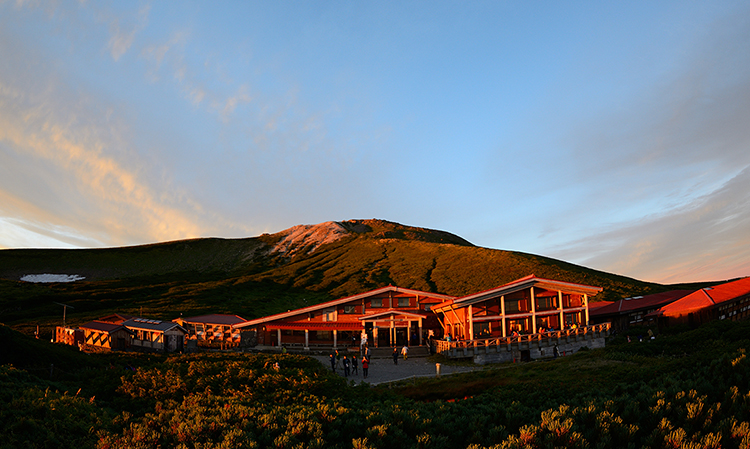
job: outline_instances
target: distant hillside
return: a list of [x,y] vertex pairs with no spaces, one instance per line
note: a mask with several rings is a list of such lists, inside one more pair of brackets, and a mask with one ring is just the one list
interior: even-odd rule
[[[182,314],[186,316],[211,312],[232,313],[251,318],[358,293],[390,284],[408,288],[459,296],[495,287],[530,274],[555,279],[603,287],[604,291],[594,300],[610,300],[662,291],[668,287],[599,271],[545,257],[522,253],[482,248],[448,232],[407,226],[380,220],[353,220],[294,227],[278,233],[243,239],[206,238],[121,248],[64,250],[36,249],[0,250],[0,321],[29,333],[38,323],[48,330],[62,321],[63,303],[72,306],[66,310],[68,323],[79,323],[112,312],[139,314],[170,319]],[[83,281],[45,284],[19,282],[23,276],[46,273],[86,277]]]

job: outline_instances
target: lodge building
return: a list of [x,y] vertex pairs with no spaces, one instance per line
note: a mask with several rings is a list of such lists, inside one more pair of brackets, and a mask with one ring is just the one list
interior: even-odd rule
[[392,286],[388,286],[363,293],[299,309],[252,320],[235,325],[235,329],[255,331],[258,346],[295,346],[307,349],[311,347],[359,347],[364,340],[370,347],[381,347],[407,344],[422,345],[427,337],[441,331],[441,326],[431,308],[454,297]]
[[526,334],[536,334],[541,329],[545,331],[585,326],[589,325],[589,313],[588,304],[589,298],[601,292],[602,288],[540,278],[531,275],[499,287],[460,298],[450,299],[433,307],[432,311],[437,314],[446,334],[455,340],[468,340]]

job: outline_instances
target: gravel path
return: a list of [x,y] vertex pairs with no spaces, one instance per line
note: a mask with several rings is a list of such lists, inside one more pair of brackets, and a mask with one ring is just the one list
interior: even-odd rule
[[[358,364],[359,375],[351,375],[347,378],[356,383],[368,383],[373,385],[407,379],[414,377],[436,377],[436,364],[428,361],[425,357],[411,357],[406,360],[399,358],[397,366],[390,358],[373,358],[369,366],[369,373],[367,379],[364,379],[361,364],[361,360]],[[448,375],[455,373],[472,371],[481,369],[480,367],[462,366],[452,366],[441,364],[441,376]],[[328,356],[312,356],[321,362],[326,368],[330,369],[330,360]],[[344,377],[343,367],[336,370],[337,374]]]

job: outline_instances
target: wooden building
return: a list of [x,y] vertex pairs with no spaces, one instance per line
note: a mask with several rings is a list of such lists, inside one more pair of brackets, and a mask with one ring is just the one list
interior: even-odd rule
[[436,313],[446,335],[450,335],[451,339],[465,340],[533,334],[538,333],[539,329],[550,330],[560,330],[566,328],[587,326],[589,322],[588,302],[590,297],[602,292],[602,288],[540,278],[531,275],[493,289],[459,298],[447,300],[433,307],[432,311]]
[[700,289],[649,314],[648,317],[652,317],[657,320],[659,327],[669,326],[679,324],[687,324],[695,326],[714,320],[742,320],[750,316],[750,276],[741,279],[707,288]]
[[132,333],[129,329],[122,325],[98,321],[92,321],[81,326],[80,329],[83,333],[83,340],[82,344],[85,346],[110,350],[129,350],[132,337]]
[[233,328],[234,325],[246,322],[247,320],[236,315],[222,314],[210,314],[200,316],[185,318],[181,317],[172,321],[183,327],[187,332],[186,338],[189,342],[195,340],[200,347],[202,342],[203,344],[226,347],[238,346],[240,343],[240,330]]
[[676,301],[692,293],[692,290],[676,290],[643,296],[639,296],[627,298],[614,302],[605,306],[590,310],[590,316],[591,320],[594,324],[609,322],[614,330],[624,330],[631,326],[650,325],[650,320],[646,317],[649,313],[653,312],[666,305]]
[[177,323],[169,321],[163,321],[144,318],[132,318],[123,322],[122,326],[132,332],[131,347],[138,350],[165,352],[180,352],[184,350],[185,338],[187,331]]
[[55,342],[74,346],[78,346],[79,344],[83,344],[84,340],[84,334],[82,330],[78,329],[70,328],[62,326],[57,326],[55,334]]
[[298,346],[307,349],[311,347],[359,347],[364,337],[369,346],[377,347],[410,344],[422,344],[429,331],[440,332],[440,326],[435,316],[431,311],[431,307],[454,297],[390,286],[355,295],[234,325],[235,329],[255,330],[257,337],[257,344],[261,346]]

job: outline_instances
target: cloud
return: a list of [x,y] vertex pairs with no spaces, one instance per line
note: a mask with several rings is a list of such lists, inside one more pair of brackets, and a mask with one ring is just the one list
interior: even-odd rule
[[[28,219],[16,218],[16,225],[22,228],[39,230],[45,222],[52,228],[75,228],[85,235],[98,236],[109,245],[148,241],[159,241],[199,236],[203,229],[192,215],[200,215],[200,206],[170,185],[155,185],[139,167],[143,166],[127,138],[128,127],[108,113],[109,107],[100,105],[80,90],[73,90],[55,79],[50,70],[27,71],[29,62],[18,58],[23,52],[2,52],[11,59],[5,70],[0,70],[0,143],[3,170],[9,174],[0,179],[0,193],[4,199],[2,211],[18,217],[36,217]],[[0,43],[0,50],[8,46],[6,41]],[[24,173],[23,177],[13,176],[13,172]],[[8,66],[17,72],[8,72]]]
[[750,10],[744,9],[740,13],[713,24],[698,42],[685,43],[690,50],[656,83],[642,90],[629,105],[582,124],[566,138],[564,144],[570,151],[572,176],[560,187],[585,193],[576,194],[576,200],[588,217],[569,229],[587,237],[570,239],[550,250],[551,255],[609,271],[659,282],[675,282],[720,279],[749,274],[750,246],[750,212],[748,192],[750,187],[750,126],[750,56],[745,44],[750,38],[750,29],[745,24],[750,17]]
[[750,275],[750,169],[748,165],[738,174],[716,190],[679,208],[627,223],[619,223],[599,233],[569,243],[553,252],[568,260],[576,260],[585,265],[599,268],[612,273],[623,273],[639,279],[665,283],[718,280]]
[[124,30],[121,25],[121,19],[116,17],[109,20],[109,28],[111,36],[109,42],[110,53],[116,62],[124,53],[128,51],[133,44],[136,34],[146,26],[150,9],[150,5],[146,5],[139,10],[135,24],[131,25]]

